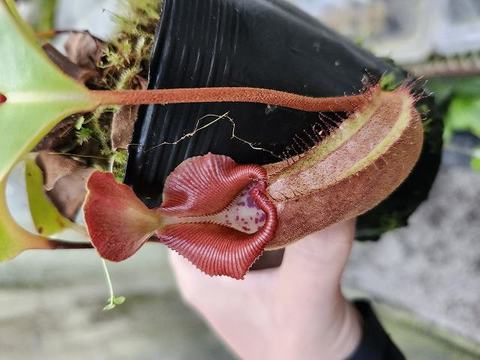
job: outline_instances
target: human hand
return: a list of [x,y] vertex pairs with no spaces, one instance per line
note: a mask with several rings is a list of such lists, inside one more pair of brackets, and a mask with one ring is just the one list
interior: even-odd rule
[[310,235],[287,248],[281,268],[251,272],[241,281],[225,278],[212,278],[203,274],[184,259],[173,253],[170,257],[181,294],[187,303],[197,310],[232,350],[242,359],[344,359],[352,353],[360,341],[361,329],[359,316],[354,308],[342,295],[340,284],[343,271],[349,256],[354,237],[355,222],[351,220],[328,228]]

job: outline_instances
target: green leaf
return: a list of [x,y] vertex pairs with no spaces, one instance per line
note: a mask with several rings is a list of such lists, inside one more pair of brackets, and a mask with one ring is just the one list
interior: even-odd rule
[[114,296],[109,299],[107,304],[103,309],[103,311],[110,311],[121,305],[125,303],[126,299],[124,296],[120,296],[116,297]]
[[463,131],[468,131],[480,138],[480,97],[458,97],[453,99],[449,108],[445,121],[446,125],[445,136],[447,140],[456,132]]
[[121,305],[125,303],[126,299],[124,296],[118,296],[113,299],[113,303],[116,305]]
[[478,171],[480,172],[480,148],[476,148],[473,153],[472,155],[471,162],[471,166],[473,170]]
[[110,303],[106,305],[103,309],[103,311],[109,311],[113,310],[116,306],[113,302],[110,302]]
[[0,0],[0,52],[1,56],[0,91],[8,100],[0,106],[0,261],[10,259],[26,249],[47,247],[48,239],[33,235],[19,227],[12,218],[6,205],[5,190],[7,177],[12,167],[28,152],[62,119],[75,113],[90,111],[96,107],[96,102],[86,88],[67,77],[45,56],[32,31],[21,18],[15,8],[14,0]]
[[25,174],[26,184],[29,206],[33,221],[38,233],[44,236],[51,236],[73,225],[68,219],[64,217],[47,197],[44,190],[43,173],[34,160],[29,158],[25,163]]

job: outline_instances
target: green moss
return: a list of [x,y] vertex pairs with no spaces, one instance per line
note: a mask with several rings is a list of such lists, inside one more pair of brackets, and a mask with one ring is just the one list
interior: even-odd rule
[[392,72],[388,72],[390,73],[386,73],[381,77],[380,82],[380,86],[382,90],[387,91],[392,91],[396,89],[400,86],[401,83],[397,78],[396,74]]
[[102,70],[102,77],[100,84],[103,88],[120,90],[125,89],[132,89],[138,87],[137,81],[139,76],[146,79],[148,75],[148,63],[154,39],[155,29],[160,17],[161,0],[126,0],[124,6],[126,15],[115,15],[114,18],[118,25],[118,32],[106,45],[102,59],[98,65]]
[[[162,0],[125,0],[119,14],[113,16],[118,28],[114,36],[104,44],[102,55],[97,67],[100,76],[94,81],[86,85],[93,89],[116,90],[138,89],[144,86],[148,76],[149,59],[154,41],[155,31],[160,15]],[[118,111],[118,107],[98,108],[94,113],[83,114],[77,121],[76,136],[77,142],[82,148],[77,150],[83,154],[87,151],[94,166],[108,170],[114,167],[118,175],[125,171],[119,168],[126,165],[126,159],[119,162],[118,153],[112,150],[110,140],[111,124],[114,113]],[[81,119],[81,126],[77,125]]]
[[115,151],[112,157],[112,169],[111,169],[116,179],[121,182],[124,179],[125,175],[126,167],[128,159],[128,152],[125,150],[118,150],[116,151]]

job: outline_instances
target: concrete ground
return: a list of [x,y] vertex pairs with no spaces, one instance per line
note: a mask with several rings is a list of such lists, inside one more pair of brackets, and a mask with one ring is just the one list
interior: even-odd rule
[[165,249],[158,246],[150,246],[133,259],[120,265],[111,265],[111,271],[116,293],[127,297],[126,303],[112,312],[102,312],[107,296],[107,291],[99,259],[93,252],[69,251],[61,253],[35,252],[27,253],[10,263],[0,265],[0,359],[13,360],[47,359],[51,360],[78,359],[100,360],[161,359],[175,360],[186,359],[231,359],[230,355],[196,315],[183,305],[176,292],[171,274],[166,264]]
[[429,321],[480,342],[480,175],[467,168],[448,167],[442,170],[436,182],[429,201],[425,202],[411,219],[409,227],[388,234],[378,243],[356,244],[344,282],[350,287],[363,290],[374,296],[415,311],[415,313]]

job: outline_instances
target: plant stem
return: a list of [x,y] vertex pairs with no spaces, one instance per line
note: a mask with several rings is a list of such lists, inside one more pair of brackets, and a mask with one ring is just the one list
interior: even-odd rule
[[88,31],[84,30],[68,29],[65,29],[61,30],[50,30],[37,32],[35,33],[36,37],[40,38],[41,39],[49,39],[54,37],[58,35],[67,34],[75,34],[88,33]]
[[171,89],[145,90],[103,91],[95,90],[91,92],[98,102],[98,106],[105,105],[127,105],[160,104],[165,105],[170,104],[193,103],[228,102],[259,103],[276,106],[311,112],[354,112],[370,98],[369,93],[349,96],[317,98],[268,89],[236,87],[219,87],[215,88],[193,88]]
[[48,243],[48,249],[63,249],[67,250],[82,249],[91,249],[94,247],[89,243],[77,243],[64,241],[56,240],[49,240]]

